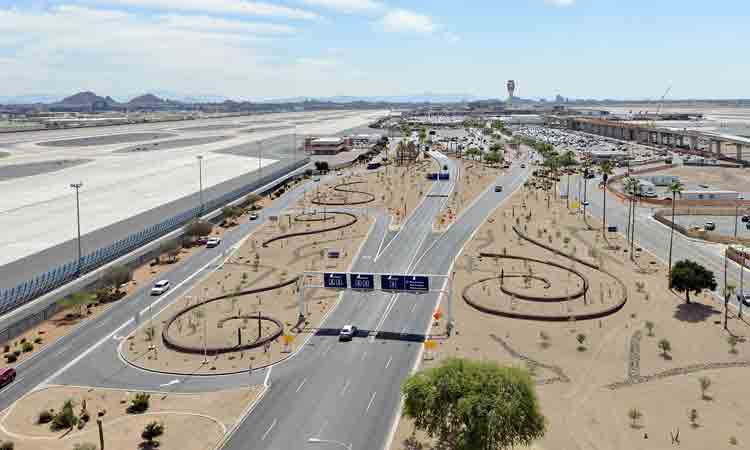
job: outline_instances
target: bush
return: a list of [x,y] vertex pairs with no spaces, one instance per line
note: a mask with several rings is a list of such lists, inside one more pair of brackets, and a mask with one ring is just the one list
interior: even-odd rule
[[73,446],[73,450],[97,450],[100,448],[95,445],[97,444],[93,444],[90,442],[84,442],[76,444]]
[[150,394],[144,393],[137,393],[131,401],[131,403],[126,411],[131,414],[142,413],[149,409]]
[[17,357],[20,356],[21,352],[20,350],[14,350],[12,353],[13,355]]
[[25,353],[30,352],[34,350],[34,345],[30,342],[24,342],[22,345],[22,351]]
[[5,358],[7,363],[13,363],[17,361],[18,357],[15,353],[9,353],[4,355]]
[[36,337],[33,342],[36,344],[42,344],[43,340],[41,337]]
[[110,268],[103,275],[101,281],[102,286],[112,290],[119,291],[120,286],[131,281],[132,279],[132,272],[126,267],[122,265],[118,265]]
[[45,424],[51,422],[54,418],[52,413],[50,411],[46,410],[42,410],[38,415],[37,422],[39,424]]
[[73,448],[73,450],[98,450],[98,446],[92,443],[76,443]]
[[11,441],[2,441],[4,442],[0,443],[0,450],[14,450],[14,443]]
[[4,348],[3,352],[6,353],[10,352],[10,346],[6,344],[4,347]]
[[198,237],[208,235],[212,232],[213,228],[212,224],[205,221],[195,220],[188,224],[185,228],[185,235],[191,237]]
[[58,413],[54,415],[51,426],[52,430],[72,429],[78,422],[78,418],[75,414],[73,408],[74,408],[74,404],[72,400],[66,400]]
[[154,439],[160,436],[164,433],[164,425],[158,422],[150,422],[145,426],[143,431],[141,437],[148,442],[149,445],[153,445]]

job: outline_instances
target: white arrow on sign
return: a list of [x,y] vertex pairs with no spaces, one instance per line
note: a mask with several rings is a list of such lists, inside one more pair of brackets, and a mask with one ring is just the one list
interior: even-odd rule
[[181,382],[179,379],[175,379],[171,381],[163,384],[160,384],[160,387],[164,387],[180,383]]

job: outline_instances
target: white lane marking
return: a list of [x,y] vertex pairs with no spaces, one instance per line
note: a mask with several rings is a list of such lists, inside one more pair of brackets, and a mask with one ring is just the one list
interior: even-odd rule
[[366,357],[367,353],[366,351],[364,352],[363,352],[362,356],[361,360],[362,359],[363,362]]
[[415,302],[412,307],[411,310],[412,314],[413,313],[415,309],[417,304],[415,303],[417,302]]
[[330,345],[326,347],[321,356],[324,356],[332,349],[333,345]]
[[390,365],[392,361],[392,356],[389,356],[389,357],[386,363],[385,368],[387,369]]
[[261,441],[264,441],[267,436],[272,430],[275,426],[277,422],[277,418],[276,420],[275,418],[269,427],[263,435],[261,439]]
[[[116,329],[98,341],[58,370],[41,383],[42,385],[47,384],[52,380],[86,357],[100,346],[134,321],[133,317],[122,324]],[[203,266],[179,283],[172,289],[157,299],[155,303],[159,303],[177,291],[179,287],[191,280],[216,261],[222,257],[222,255],[218,255]],[[151,306],[142,309],[141,314],[148,310]]]
[[324,429],[328,422],[326,421],[328,420],[324,420],[322,425],[321,426],[321,427],[316,435],[317,436],[321,436]]
[[178,379],[174,379],[166,383],[161,384],[158,386],[163,387],[170,386],[182,382]]
[[298,393],[302,388],[306,382],[307,379],[306,378],[302,380],[302,381],[296,390],[295,393]]
[[270,366],[267,371],[264,381],[264,386],[269,387],[269,381],[272,369],[273,369],[273,366]]
[[367,413],[372,405],[373,402],[376,395],[376,392],[373,392],[373,393],[365,411],[365,413]]
[[344,395],[350,384],[350,380],[347,379],[346,383],[345,384],[340,392],[340,395]]

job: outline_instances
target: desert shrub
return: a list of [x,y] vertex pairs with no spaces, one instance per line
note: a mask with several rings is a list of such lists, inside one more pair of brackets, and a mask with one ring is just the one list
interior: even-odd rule
[[36,337],[33,342],[36,344],[42,344],[43,340],[41,337]]
[[5,358],[7,363],[13,363],[17,361],[18,357],[15,353],[8,353],[4,355]]
[[154,441],[157,437],[161,436],[164,432],[164,425],[159,422],[154,421],[149,423],[145,426],[141,436],[149,445],[153,446]]
[[150,394],[144,393],[137,393],[131,401],[131,403],[126,411],[131,414],[142,413],[149,409]]
[[6,344],[4,347],[4,348],[3,352],[6,353],[10,352],[10,346]]
[[38,415],[37,422],[39,424],[45,424],[51,422],[53,419],[53,415],[50,411],[46,410],[42,410]]
[[78,418],[75,414],[73,408],[74,408],[74,404],[72,400],[66,400],[58,413],[54,415],[51,426],[52,430],[60,430],[73,428],[78,422]]
[[22,345],[22,351],[25,353],[30,352],[34,350],[34,345],[30,342],[24,342]]
[[98,446],[92,443],[77,443],[73,446],[73,450],[98,450]]
[[14,350],[12,353],[13,355],[17,357],[20,356],[21,352],[20,350]]
[[0,443],[0,450],[14,450],[14,443],[11,441],[2,441],[4,442]]

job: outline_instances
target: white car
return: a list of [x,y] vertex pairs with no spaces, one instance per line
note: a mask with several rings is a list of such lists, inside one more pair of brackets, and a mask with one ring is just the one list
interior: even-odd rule
[[160,280],[155,283],[151,290],[151,295],[160,295],[169,290],[170,284],[171,283],[167,280]]
[[342,341],[348,341],[352,340],[357,331],[356,327],[352,325],[345,325],[341,330],[339,334],[339,340]]
[[259,215],[255,213],[251,213],[249,216],[249,220],[253,221],[258,219]]
[[212,237],[207,240],[206,245],[207,248],[213,248],[218,246],[221,242],[221,238],[217,237]]

